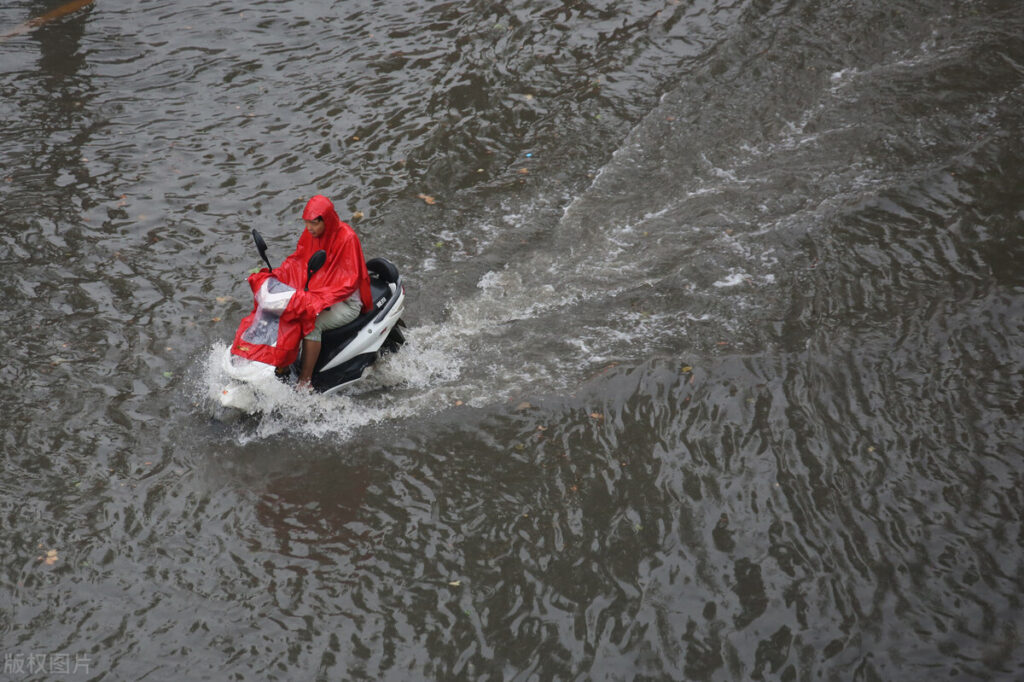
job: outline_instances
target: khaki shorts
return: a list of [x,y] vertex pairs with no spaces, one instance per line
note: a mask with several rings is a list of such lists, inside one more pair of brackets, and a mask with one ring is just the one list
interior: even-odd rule
[[346,300],[336,303],[319,313],[316,319],[314,329],[303,338],[307,340],[319,342],[323,331],[340,327],[356,319],[361,311],[361,300],[357,293]]

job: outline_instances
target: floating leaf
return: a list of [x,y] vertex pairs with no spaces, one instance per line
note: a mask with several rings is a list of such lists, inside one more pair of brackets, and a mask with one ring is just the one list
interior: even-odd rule
[[590,417],[596,420],[602,420],[605,418],[603,414],[595,412],[589,414]]
[[165,371],[162,373],[164,377],[169,379],[173,377],[173,372],[169,371]]
[[422,200],[429,205],[433,205],[436,203],[436,199],[434,197],[421,193],[416,196]]
[[694,369],[692,368],[694,367],[686,365],[688,366],[684,366],[681,368],[681,372],[686,373],[690,372]]
[[459,580],[454,580],[456,581],[451,581],[447,584],[450,586],[457,587],[461,585],[461,581]]
[[55,564],[58,560],[58,554],[56,549],[51,549],[46,552],[45,557],[40,557],[46,565],[51,565]]

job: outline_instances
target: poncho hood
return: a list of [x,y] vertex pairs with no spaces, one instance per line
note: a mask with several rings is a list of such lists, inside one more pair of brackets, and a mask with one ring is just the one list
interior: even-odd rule
[[[307,260],[318,250],[324,249],[328,255],[325,264],[310,280],[309,290],[324,300],[322,309],[347,298],[358,291],[364,312],[373,307],[368,274],[359,240],[352,228],[340,220],[332,202],[326,196],[315,195],[307,203],[302,215],[304,220],[324,219],[325,229],[320,237],[315,237],[306,229],[300,237],[296,251],[281,265],[290,269],[284,277],[293,277],[296,273],[300,279],[293,281],[277,277],[298,289],[305,285]],[[293,274],[292,269],[299,271]]]

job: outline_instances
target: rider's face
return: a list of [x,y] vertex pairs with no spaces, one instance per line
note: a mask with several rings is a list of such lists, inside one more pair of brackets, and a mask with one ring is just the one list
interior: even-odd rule
[[311,233],[314,238],[319,238],[323,233],[325,229],[325,222],[321,219],[314,220],[304,220],[306,229]]

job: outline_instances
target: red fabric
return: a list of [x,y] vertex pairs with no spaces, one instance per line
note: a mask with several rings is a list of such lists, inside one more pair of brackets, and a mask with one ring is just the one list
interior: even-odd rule
[[257,307],[255,303],[252,311],[239,325],[231,350],[232,354],[278,367],[286,366],[295,362],[298,354],[301,340],[313,325],[312,321],[306,328],[307,320],[315,320],[315,313],[311,317],[304,305],[303,292],[300,288],[295,293],[286,309],[279,318],[276,341],[274,345],[261,344],[245,341],[242,337],[257,318]]
[[[256,303],[249,316],[243,319],[236,333],[231,352],[240,356],[278,366],[294,363],[297,356],[301,339],[313,329],[316,316],[324,309],[355,294],[360,297],[363,313],[373,308],[369,277],[359,239],[349,225],[340,220],[331,201],[320,194],[310,198],[303,212],[304,221],[322,217],[326,227],[318,239],[305,229],[299,239],[296,250],[271,272],[266,268],[249,276],[248,281],[254,295],[266,279],[273,277],[295,288],[296,292],[281,316],[277,342],[274,346],[246,343],[240,338],[256,317]],[[308,292],[303,290],[306,284],[308,260],[320,248],[327,252],[327,262],[310,279]]]

